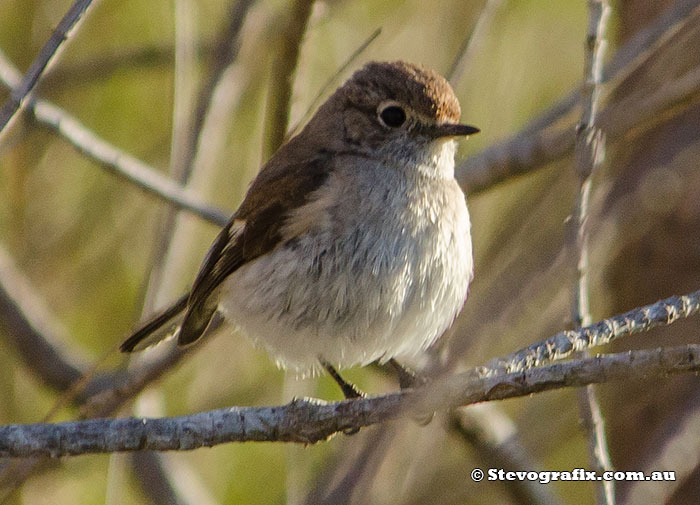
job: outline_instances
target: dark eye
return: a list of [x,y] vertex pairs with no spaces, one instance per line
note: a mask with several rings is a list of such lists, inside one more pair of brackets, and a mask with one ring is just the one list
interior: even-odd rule
[[384,124],[390,127],[395,128],[400,127],[406,120],[406,113],[402,108],[398,106],[393,105],[385,108],[380,112],[380,117]]

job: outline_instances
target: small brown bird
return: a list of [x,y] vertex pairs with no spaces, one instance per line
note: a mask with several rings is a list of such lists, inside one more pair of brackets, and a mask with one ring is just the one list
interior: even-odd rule
[[[304,129],[274,154],[250,186],[244,201],[211,246],[190,292],[137,330],[120,348],[126,352],[143,348],[169,335],[157,330],[184,312],[175,334],[180,345],[192,344],[203,335],[216,311],[273,356],[279,366],[304,374],[324,367],[343,385],[333,366],[344,367],[411,357],[428,348],[452,323],[464,304],[473,270],[470,224],[465,198],[454,177],[455,138],[477,133],[479,129],[459,123],[460,105],[448,82],[435,72],[404,62],[370,63],[358,71],[323,104]],[[356,396],[351,389],[343,388],[347,396]]]

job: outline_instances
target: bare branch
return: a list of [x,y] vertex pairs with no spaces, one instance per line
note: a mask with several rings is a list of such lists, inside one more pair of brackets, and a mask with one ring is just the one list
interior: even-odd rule
[[17,269],[11,258],[4,249],[0,248],[0,324],[3,328],[2,333],[9,343],[8,348],[14,348],[31,373],[36,374],[49,386],[59,390],[67,389],[82,376],[86,365],[68,357],[76,354],[62,351],[61,345],[68,341],[65,329],[53,317],[35,294],[24,275]]
[[[518,439],[516,428],[513,423],[496,404],[491,403],[472,406],[468,408],[460,408],[453,410],[449,418],[450,427],[478,452],[479,457],[483,459],[485,464],[491,468],[507,468],[511,471],[531,471],[536,470],[537,466]],[[500,482],[511,496],[514,504],[521,504],[556,505],[560,503],[549,486],[542,486],[539,482],[527,481],[507,481]]]
[[[581,93],[582,114],[576,132],[575,155],[575,169],[579,178],[579,193],[573,213],[572,225],[576,227],[570,246],[573,262],[576,266],[572,294],[572,319],[577,329],[592,322],[590,306],[588,280],[589,260],[589,229],[588,224],[592,174],[604,160],[605,142],[604,134],[597,124],[597,120],[605,43],[604,37],[610,10],[607,0],[589,0],[589,21],[585,44],[584,61],[584,83]],[[579,391],[579,402],[583,420],[583,427],[588,437],[589,459],[597,472],[610,471],[613,467],[607,445],[604,420],[594,385],[590,385]],[[615,486],[613,481],[601,481],[597,488],[597,503],[604,505],[615,505]],[[584,350],[584,356],[588,356],[588,350]]]
[[22,106],[25,99],[34,88],[51,60],[65,41],[69,38],[69,33],[76,25],[91,4],[93,0],[76,0],[61,20],[58,25],[42,48],[20,84],[14,88],[9,99],[5,103],[0,110],[0,135],[16,113]]
[[[196,104],[192,104],[193,94],[189,89],[193,87],[192,71],[182,67],[192,67],[194,63],[192,51],[188,50],[193,40],[191,22],[192,14],[176,8],[176,52],[174,116],[170,158],[170,176],[185,188],[194,187],[190,185],[194,170],[202,151],[203,134],[206,123],[214,116],[212,108],[216,90],[221,83],[227,69],[236,59],[240,43],[240,35],[247,12],[252,4],[252,0],[243,0],[234,4],[229,15],[228,22],[222,32],[218,35],[213,65],[197,95]],[[162,217],[158,228],[161,232],[155,240],[151,261],[150,275],[144,303],[144,311],[150,312],[155,301],[170,288],[169,283],[163,281],[167,276],[165,272],[166,266],[170,264],[170,252],[181,230],[176,227],[178,213],[178,209],[170,208]],[[189,5],[178,2],[176,6]]]
[[50,424],[12,425],[0,427],[0,457],[61,456],[84,454],[144,450],[189,450],[232,442],[259,441],[278,441],[308,444],[324,440],[341,431],[364,427],[409,415],[423,415],[437,410],[486,401],[513,398],[564,387],[579,387],[587,384],[700,371],[700,344],[680,347],[628,352],[547,365],[543,367],[497,376],[476,378],[470,373],[456,375],[416,390],[368,398],[331,403],[310,399],[296,399],[284,406],[268,407],[233,407],[178,417],[153,419],[141,418],[106,419]]
[[[40,124],[54,131],[73,145],[78,151],[99,163],[109,172],[131,183],[149,193],[178,208],[189,211],[218,226],[224,226],[228,220],[229,213],[202,202],[194,195],[148,165],[100,138],[76,119],[64,110],[43,99],[28,99],[26,106]],[[0,81],[13,90],[19,83],[19,73],[0,50]]]
[[[137,70],[158,70],[165,68],[172,67],[174,60],[174,49],[172,44],[151,44],[141,47],[122,47],[112,52],[90,56],[75,62],[65,62],[60,65],[49,67],[42,78],[41,85],[49,89],[54,89],[62,87],[67,88],[78,83],[84,83],[98,80],[121,73]],[[212,58],[213,46],[210,41],[203,41],[198,46],[198,55],[206,61]]]
[[222,78],[225,71],[236,59],[240,45],[240,34],[248,12],[254,0],[237,0],[232,7],[225,28],[218,37],[215,43],[212,66],[204,84],[199,91],[195,108],[193,123],[188,136],[184,150],[183,168],[181,180],[186,182],[189,178],[198,149],[200,139],[207,115],[211,107],[212,98],[215,90]]
[[289,18],[281,29],[281,34],[277,46],[277,57],[274,59],[270,79],[270,88],[268,96],[268,106],[267,123],[264,141],[264,159],[269,158],[283,143],[288,126],[294,76],[297,67],[303,39],[311,14],[314,0],[294,0]]
[[306,122],[311,115],[315,110],[323,97],[328,90],[354,61],[358,57],[376,40],[381,33],[382,28],[378,28],[364,41],[328,79],[320,89],[298,122],[286,132],[285,140],[287,140],[296,134]]
[[506,356],[494,359],[486,365],[486,373],[495,374],[505,372],[510,372],[532,368],[554,361],[558,361],[570,356],[575,352],[607,344],[625,335],[642,332],[658,326],[667,325],[681,319],[687,318],[700,312],[700,290],[687,295],[675,296],[605,319],[586,327],[563,331],[546,340],[534,344]]
[[454,88],[462,77],[466,68],[468,68],[475,53],[484,37],[489,26],[497,10],[501,7],[503,0],[487,0],[470,35],[466,38],[451,65],[449,71],[445,74]]
[[[458,164],[455,170],[456,177],[467,193],[474,194],[488,189],[505,180],[538,169],[571,153],[575,143],[575,129],[569,116],[579,102],[580,94],[578,88],[511,137],[495,144]],[[610,83],[619,82],[651,57],[657,48],[681,28],[700,16],[700,7],[695,0],[680,0],[655,22],[618,50],[603,71],[603,80]],[[641,100],[635,96],[633,103],[619,104],[611,104],[600,113],[599,124],[609,138],[616,138],[638,125],[642,125],[650,118],[658,117],[660,111],[673,107],[677,103],[690,99],[700,93],[700,82],[691,70],[686,76],[667,83],[651,96]],[[667,90],[666,84],[673,87],[674,91]],[[684,81],[683,85],[674,81]]]
[[[673,297],[608,318],[581,329],[563,331],[548,339],[506,356],[492,360],[483,367],[472,373],[477,376],[515,372],[539,366],[571,356],[574,352],[609,343],[625,335],[642,332],[658,326],[667,325],[700,312],[700,290],[693,293],[678,297]],[[135,369],[120,381],[93,398],[83,409],[83,417],[109,416],[124,403],[168,370],[184,356],[185,352],[176,348],[155,362]],[[212,323],[212,332],[221,324],[221,319],[217,317]]]
[[661,447],[638,468],[646,473],[659,469],[674,469],[676,480],[656,483],[641,481],[632,483],[623,501],[624,505],[632,505],[641,503],[654,504],[682,503],[674,494],[697,482],[697,473],[700,469],[700,406],[696,402],[695,406],[688,409],[682,419],[674,420],[673,428],[664,439]]

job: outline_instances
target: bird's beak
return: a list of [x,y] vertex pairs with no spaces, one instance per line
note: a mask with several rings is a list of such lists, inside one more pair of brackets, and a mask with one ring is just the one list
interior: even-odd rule
[[467,136],[475,134],[479,132],[479,128],[473,126],[456,123],[445,123],[441,124],[431,125],[426,128],[426,133],[433,138]]

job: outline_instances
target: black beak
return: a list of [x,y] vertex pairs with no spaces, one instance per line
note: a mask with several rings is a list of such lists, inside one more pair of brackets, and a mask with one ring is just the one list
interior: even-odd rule
[[475,134],[479,132],[479,128],[473,126],[455,123],[444,123],[442,124],[431,125],[425,128],[425,132],[430,136],[434,138],[448,137],[467,136]]

